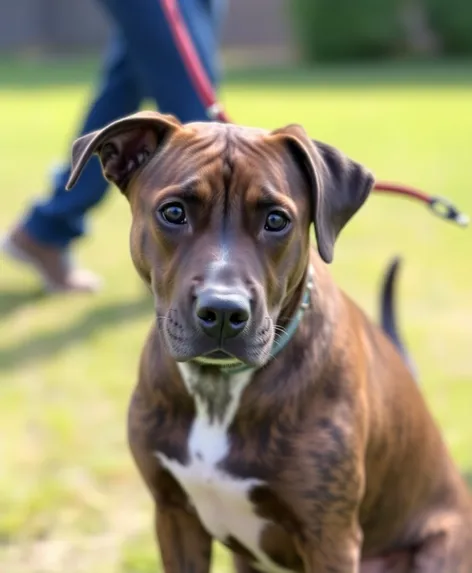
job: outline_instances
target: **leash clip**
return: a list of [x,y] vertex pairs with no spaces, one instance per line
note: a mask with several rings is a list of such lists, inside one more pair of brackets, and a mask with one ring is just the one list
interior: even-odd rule
[[217,102],[214,103],[207,107],[207,114],[211,121],[217,121],[225,123],[227,122],[224,111],[223,107]]
[[469,218],[466,214],[462,213],[451,203],[443,197],[436,196],[431,198],[428,204],[433,213],[439,217],[445,220],[449,220],[454,222],[462,227],[467,227],[469,223]]

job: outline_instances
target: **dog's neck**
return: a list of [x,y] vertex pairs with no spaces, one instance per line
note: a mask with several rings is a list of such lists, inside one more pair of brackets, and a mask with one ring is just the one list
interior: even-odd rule
[[[247,412],[255,407],[263,410],[282,411],[288,396],[292,397],[296,403],[302,406],[310,381],[320,376],[325,368],[326,350],[330,344],[330,336],[333,317],[328,305],[327,317],[325,316],[324,299],[319,291],[318,280],[328,285],[325,270],[314,261],[313,266],[316,273],[312,291],[310,281],[314,277],[305,272],[303,278],[293,292],[290,303],[291,315],[286,327],[287,335],[285,346],[279,345],[278,350],[280,358],[272,356],[262,368],[252,368],[246,365],[242,368],[225,368],[212,364],[199,364],[195,362],[173,363],[180,375],[182,386],[174,386],[172,391],[180,393],[180,400],[191,399],[202,417],[211,425],[226,426],[241,410],[241,406]],[[308,338],[312,343],[316,343],[318,351],[316,360],[310,364],[307,380],[300,384],[287,383],[287,378],[283,374],[275,378],[268,373],[272,364],[278,372],[284,372],[286,362],[283,357],[287,351],[290,363],[301,352],[301,341]],[[251,383],[257,376],[258,382],[254,387]],[[251,387],[250,399],[245,393]],[[310,308],[309,318],[305,313]]]
[[178,363],[178,368],[187,391],[193,398],[198,410],[205,418],[210,425],[215,424],[225,426],[231,422],[238,407],[241,394],[253,375],[253,368],[230,375],[222,374],[221,369],[210,366],[203,366],[193,363]]

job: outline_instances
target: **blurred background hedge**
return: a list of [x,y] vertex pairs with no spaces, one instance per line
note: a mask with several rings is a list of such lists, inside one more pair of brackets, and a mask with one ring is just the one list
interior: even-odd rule
[[446,55],[463,56],[472,54],[472,0],[425,0],[428,6],[432,25],[440,37],[443,47],[443,51]]
[[288,6],[294,25],[301,53],[306,62],[323,61],[339,61],[419,56],[423,57],[442,56],[472,56],[472,0],[288,0]]

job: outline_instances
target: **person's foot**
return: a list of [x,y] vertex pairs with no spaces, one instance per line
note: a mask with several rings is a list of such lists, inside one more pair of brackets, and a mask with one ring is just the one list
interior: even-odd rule
[[33,239],[23,228],[18,227],[2,238],[0,242],[0,250],[12,259],[18,262],[29,265],[39,274],[45,288],[49,292],[96,292],[102,286],[99,278],[88,270],[78,268],[72,263],[67,250],[42,244]]

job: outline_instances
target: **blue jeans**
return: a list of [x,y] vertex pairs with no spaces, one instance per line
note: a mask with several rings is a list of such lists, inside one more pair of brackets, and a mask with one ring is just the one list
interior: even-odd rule
[[[206,110],[196,93],[175,45],[169,26],[162,8],[162,0],[100,0],[105,10],[112,19],[116,27],[105,58],[101,84],[85,119],[79,135],[98,129],[114,120],[137,111],[143,99],[153,99],[161,112],[173,114],[183,122],[208,120]],[[70,172],[70,165],[65,166],[54,175],[51,197],[34,205],[24,220],[24,229],[37,241],[47,245],[64,248],[73,240],[83,235],[85,231],[85,218],[87,211],[99,203],[105,195],[108,185],[102,174],[97,158],[93,157],[83,172],[76,186],[70,191],[64,191]],[[225,0],[177,0],[180,10],[201,60],[212,82],[216,86],[218,73],[218,34]]]

